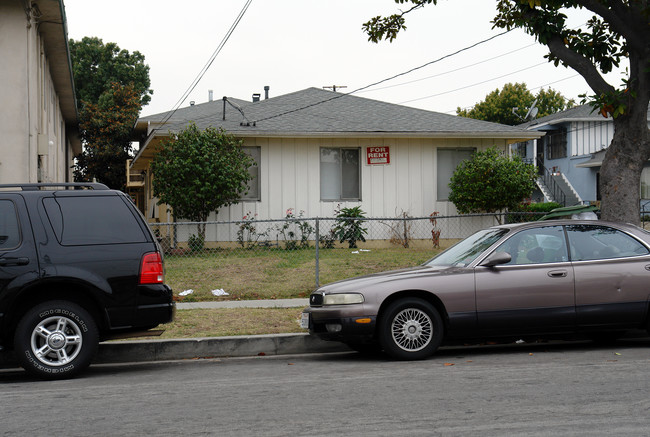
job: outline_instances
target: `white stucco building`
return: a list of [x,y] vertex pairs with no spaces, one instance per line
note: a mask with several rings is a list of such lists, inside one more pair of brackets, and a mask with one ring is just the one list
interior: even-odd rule
[[0,0],[0,100],[2,115],[0,119],[0,183],[71,182],[73,157],[81,151],[81,143],[78,137],[78,122],[63,0],[37,0],[29,2],[18,0]]

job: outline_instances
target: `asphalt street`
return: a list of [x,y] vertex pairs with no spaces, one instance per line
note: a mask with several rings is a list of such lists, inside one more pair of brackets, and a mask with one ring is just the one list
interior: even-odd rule
[[416,362],[399,362],[380,357],[366,357],[357,353],[315,354],[96,365],[80,378],[62,381],[43,382],[32,379],[24,371],[0,370],[0,396],[3,411],[2,432],[6,435],[48,436],[53,435],[117,435],[330,436],[335,435],[358,436],[375,435],[408,436],[426,435],[537,436],[646,436],[650,427],[650,378],[649,339],[625,340],[604,348],[589,342],[558,342],[546,344],[443,348],[430,359]]

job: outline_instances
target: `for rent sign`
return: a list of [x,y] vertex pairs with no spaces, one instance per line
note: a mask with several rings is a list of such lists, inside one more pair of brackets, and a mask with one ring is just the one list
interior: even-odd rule
[[367,147],[367,165],[380,164],[390,164],[390,156],[389,147]]

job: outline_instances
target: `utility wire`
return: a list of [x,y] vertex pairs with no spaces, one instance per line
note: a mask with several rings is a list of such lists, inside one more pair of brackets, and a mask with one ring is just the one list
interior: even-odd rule
[[502,75],[488,79],[458,88],[438,93],[431,95],[405,101],[400,102],[399,104],[409,103],[411,102],[423,100],[443,95],[462,90],[469,88],[489,82],[499,79],[531,69],[535,68],[539,66],[547,64],[547,62],[543,62],[525,68]]
[[165,124],[175,113],[195,88],[204,76],[213,63],[217,56],[223,48],[229,39],[243,17],[253,0],[247,0],[246,4],[245,4],[221,42],[215,50],[208,61],[198,74],[193,81],[174,106],[172,110],[168,112],[164,119],[160,123]]
[[446,71],[433,75],[397,84],[384,86],[379,88],[370,89],[362,91],[363,93],[377,91],[396,87],[418,82],[438,77],[449,74],[469,68],[506,56],[539,44],[534,43],[523,47],[489,58],[483,60],[475,63],[470,64],[451,70]]
[[[552,85],[556,83],[571,79],[576,77],[580,75],[579,74],[576,74],[569,76],[538,86],[527,89],[530,91],[541,89],[547,86]],[[456,113],[456,109],[452,110],[446,111],[443,113],[450,114]],[[474,107],[477,104],[469,106],[462,108],[462,109],[466,110]]]
[[406,71],[362,87],[348,93],[341,93],[336,95],[331,98],[327,99],[274,115],[256,120],[255,123],[276,118],[303,110],[349,95],[356,93],[369,88],[406,75],[423,68],[471,49],[508,33],[513,30],[511,29],[485,39],[471,45],[458,50],[457,51],[443,56],[437,59]]

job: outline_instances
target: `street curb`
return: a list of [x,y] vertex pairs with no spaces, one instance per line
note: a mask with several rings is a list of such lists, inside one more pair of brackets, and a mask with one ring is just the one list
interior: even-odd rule
[[[305,333],[295,334],[275,334],[244,336],[192,338],[188,339],[114,341],[100,343],[97,353],[92,364],[100,364],[162,361],[205,358],[248,357],[270,355],[283,355],[313,353],[322,353],[350,351],[348,347],[341,343],[324,341]],[[17,367],[17,363],[12,353],[1,353],[0,358],[0,368],[6,368]]]
[[347,351],[351,350],[342,343],[324,341],[305,333],[296,334],[275,334],[246,336],[212,337],[185,339],[123,341],[101,343],[93,363],[113,363],[174,360],[183,359],[254,356],[267,355],[280,355]]

